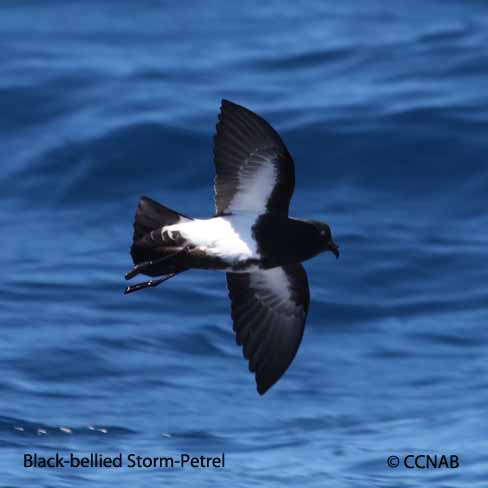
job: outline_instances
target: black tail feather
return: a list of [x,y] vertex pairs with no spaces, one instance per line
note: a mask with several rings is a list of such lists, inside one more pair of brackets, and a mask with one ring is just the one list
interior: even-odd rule
[[147,197],[143,196],[140,200],[137,209],[134,224],[134,230],[133,241],[135,242],[140,239],[153,230],[154,230],[166,225],[170,225],[186,221],[192,220],[192,219],[162,205]]
[[164,241],[161,232],[162,227],[192,220],[192,219],[162,205],[147,197],[142,197],[139,202],[135,216],[133,240],[131,248],[131,254],[135,268],[127,274],[131,277],[139,272],[150,276],[159,276],[165,274],[181,272],[185,269],[181,261],[177,256],[182,248],[172,242]]

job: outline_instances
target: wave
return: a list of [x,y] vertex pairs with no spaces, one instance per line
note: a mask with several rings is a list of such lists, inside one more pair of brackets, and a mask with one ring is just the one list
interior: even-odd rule
[[[441,109],[417,109],[356,120],[353,126],[345,127],[344,121],[336,123],[323,122],[283,132],[283,136],[295,159],[299,183],[314,188],[325,183],[328,189],[338,183],[391,192],[391,198],[413,191],[422,194],[462,193],[466,185],[471,192],[473,180],[480,197],[487,192],[488,170],[484,155],[486,151],[485,122],[462,118],[445,107]],[[24,199],[41,206],[59,203],[74,205],[102,202],[106,203],[135,198],[145,193],[152,194],[204,191],[212,185],[214,171],[211,156],[211,136],[183,130],[173,129],[153,123],[139,123],[121,127],[87,140],[74,142],[66,141],[54,148],[45,150],[24,167],[0,180],[7,197]]]

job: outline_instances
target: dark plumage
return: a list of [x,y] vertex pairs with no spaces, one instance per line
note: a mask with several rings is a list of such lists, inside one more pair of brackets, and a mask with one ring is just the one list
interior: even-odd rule
[[221,270],[226,272],[236,342],[243,347],[244,356],[249,362],[249,370],[255,373],[258,392],[262,395],[281,377],[291,363],[301,342],[309,303],[309,292],[307,276],[301,262],[327,250],[339,257],[338,246],[333,242],[329,225],[320,222],[295,219],[288,216],[289,205],[295,183],[294,166],[292,158],[278,133],[262,118],[245,108],[223,99],[214,141],[215,183],[215,217],[206,220],[192,219],[161,205],[146,197],[141,198],[136,214],[131,252],[135,267],[126,275],[128,279],[140,274],[161,278],[127,287],[126,293],[157,285],[181,272],[194,268]]

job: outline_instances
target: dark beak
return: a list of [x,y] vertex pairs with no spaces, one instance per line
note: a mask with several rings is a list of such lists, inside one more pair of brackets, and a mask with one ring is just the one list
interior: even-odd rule
[[337,260],[339,257],[339,248],[332,240],[328,242],[329,248],[329,249],[335,256]]

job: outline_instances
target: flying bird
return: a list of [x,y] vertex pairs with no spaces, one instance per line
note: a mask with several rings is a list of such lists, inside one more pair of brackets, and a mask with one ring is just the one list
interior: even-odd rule
[[293,360],[301,342],[310,299],[307,275],[301,263],[325,251],[329,251],[339,258],[338,246],[334,243],[329,226],[322,222],[292,218],[288,214],[290,201],[295,185],[294,163],[290,154],[278,133],[262,118],[248,109],[227,100],[222,101],[214,142],[215,183],[215,215],[208,219],[193,219],[162,205],[147,197],[140,198],[135,217],[131,254],[134,266],[126,275],[126,280],[142,274],[156,279],[128,286],[124,293],[129,293],[158,285],[180,273],[194,268],[225,271],[226,275],[234,330],[237,344],[242,346],[244,356],[249,362],[249,370],[254,373],[259,394],[263,394],[280,379]]

